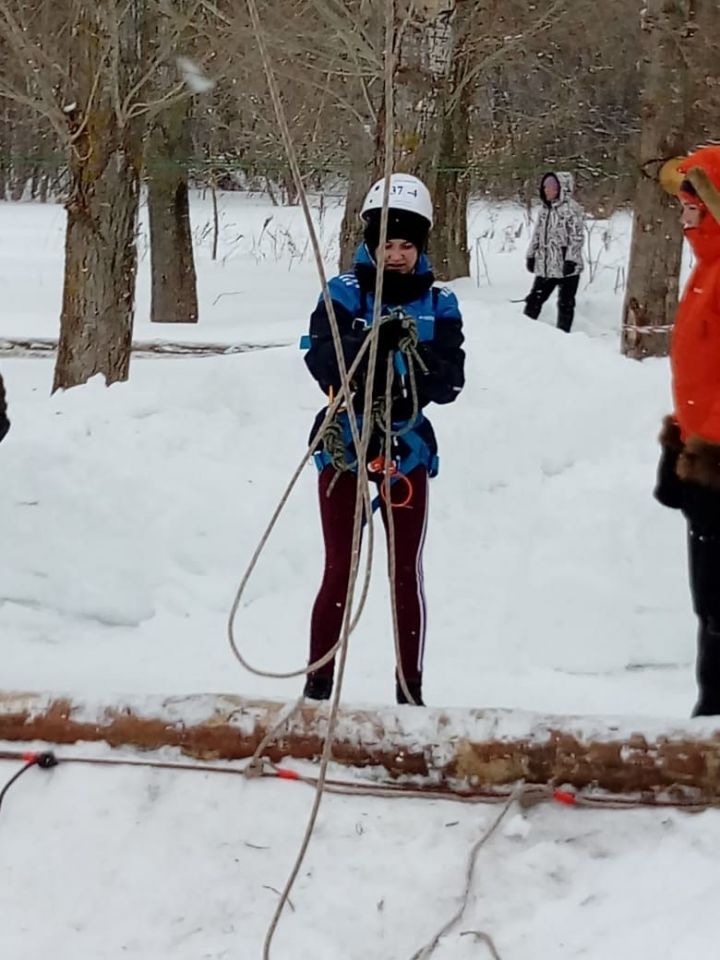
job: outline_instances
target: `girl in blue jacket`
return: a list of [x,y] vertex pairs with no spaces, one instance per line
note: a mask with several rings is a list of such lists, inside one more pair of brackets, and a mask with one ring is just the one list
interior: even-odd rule
[[[319,473],[319,501],[325,548],[325,570],[311,620],[310,663],[320,660],[334,645],[340,636],[352,560],[352,538],[358,470],[366,471],[380,488],[388,459],[391,473],[390,497],[395,531],[396,591],[401,666],[413,702],[422,705],[422,675],[426,617],[422,562],[428,505],[428,479],[438,473],[437,445],[433,429],[423,410],[432,402],[444,404],[454,401],[465,383],[462,321],[456,296],[449,290],[436,287],[425,249],[434,216],[429,192],[421,181],[410,175],[394,174],[391,183],[376,372],[371,386],[374,410],[382,409],[385,400],[388,358],[394,367],[391,394],[392,448],[385,450],[384,416],[378,416],[373,426],[366,464],[358,464],[348,421],[352,415],[361,434],[363,405],[367,384],[367,351],[354,375],[352,403],[341,410],[314,454]],[[351,367],[372,327],[384,180],[372,186],[363,204],[364,242],[358,249],[353,270],[333,278],[329,284],[347,369]],[[307,366],[325,394],[333,397],[342,385],[328,316],[322,297],[311,317]],[[304,695],[317,701],[331,697],[334,665],[332,661],[307,677]],[[378,501],[386,531],[388,506],[381,496]],[[408,702],[396,677],[397,702]],[[323,408],[316,419],[313,436],[326,413]]]

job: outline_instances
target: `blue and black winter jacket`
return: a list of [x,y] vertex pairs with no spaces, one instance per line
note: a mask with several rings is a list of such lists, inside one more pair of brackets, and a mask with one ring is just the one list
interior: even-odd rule
[[[405,454],[405,470],[401,458],[400,469],[403,473],[420,463],[433,475],[437,472],[437,444],[430,421],[424,416],[423,408],[432,402],[444,404],[454,401],[464,386],[464,361],[462,320],[457,299],[449,289],[433,287],[434,278],[428,258],[421,254],[415,271],[408,275],[385,272],[381,316],[398,306],[414,318],[418,335],[417,352],[428,372],[416,367],[418,413],[412,423],[413,401],[393,388],[392,427],[400,436],[400,445]],[[330,279],[329,288],[339,328],[346,366],[350,368],[372,324],[376,270],[374,261],[364,244],[358,248],[353,270]],[[340,390],[340,379],[329,319],[322,296],[310,319],[309,349],[304,357],[310,372],[325,393]],[[362,363],[356,379],[355,412],[359,415],[362,410],[364,390],[364,366]],[[349,435],[348,414],[344,412],[339,416],[347,431],[349,463],[355,459]],[[320,470],[327,461],[321,448],[315,458]],[[322,409],[316,419],[313,435],[326,412]],[[375,446],[382,441],[377,436]]]

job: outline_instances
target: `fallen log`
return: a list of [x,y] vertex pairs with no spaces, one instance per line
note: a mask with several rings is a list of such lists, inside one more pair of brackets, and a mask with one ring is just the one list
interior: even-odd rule
[[[131,346],[132,353],[140,357],[200,357],[238,354],[289,345],[285,342],[263,343],[243,343],[181,342],[161,340],[133,341]],[[56,338],[44,338],[0,337],[0,357],[43,357],[52,356],[57,352],[58,342]]]
[[[711,803],[720,801],[720,730],[713,721],[688,721],[678,724],[648,721],[541,716],[514,711],[401,708],[341,709],[334,735],[333,761],[352,768],[372,768],[367,774],[381,781],[411,778],[415,783],[436,791],[472,794],[517,783],[596,789],[610,794]],[[103,741],[112,747],[128,746],[147,751],[173,746],[192,758],[207,760],[237,760],[251,757],[266,734],[282,719],[287,704],[228,695],[126,698],[109,706],[57,695],[0,692],[0,741],[70,744],[82,741]],[[271,761],[319,759],[329,723],[327,706],[302,705],[289,719],[264,753]]]

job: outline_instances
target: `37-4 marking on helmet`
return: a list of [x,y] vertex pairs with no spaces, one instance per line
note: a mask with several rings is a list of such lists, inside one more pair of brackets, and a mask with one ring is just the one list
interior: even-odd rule
[[[403,184],[392,184],[390,188],[390,194],[394,195],[405,194],[416,197],[418,196],[418,192],[417,187],[410,187]],[[381,183],[376,186],[376,190],[379,192],[385,185]]]

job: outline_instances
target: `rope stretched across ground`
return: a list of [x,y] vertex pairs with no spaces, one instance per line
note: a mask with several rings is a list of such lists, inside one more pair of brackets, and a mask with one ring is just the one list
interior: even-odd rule
[[[713,804],[668,802],[652,798],[613,798],[572,794],[548,786],[519,783],[510,791],[489,791],[484,795],[473,796],[440,794],[409,784],[379,786],[373,782],[358,780],[352,781],[324,778],[323,792],[339,795],[383,799],[402,799],[407,798],[466,803],[500,803],[503,808],[473,845],[468,855],[465,871],[465,883],[457,910],[428,943],[413,954],[410,960],[429,960],[444,936],[453,931],[463,918],[472,890],[478,857],[505,818],[515,802],[523,809],[544,801],[602,809],[626,810],[644,807],[680,807],[692,813],[707,809]],[[254,778],[271,778],[305,784],[317,790],[319,778],[265,761],[258,766],[252,760],[240,766],[182,762],[141,758],[91,757],[80,754],[57,755],[52,751],[0,750],[0,761],[21,762],[22,766],[0,789],[0,818],[4,801],[10,789],[34,768],[49,770],[70,765],[97,767],[128,767],[151,768],[177,772],[232,775]],[[502,960],[491,935],[481,930],[462,931],[461,936],[471,936],[488,947],[494,960]]]

